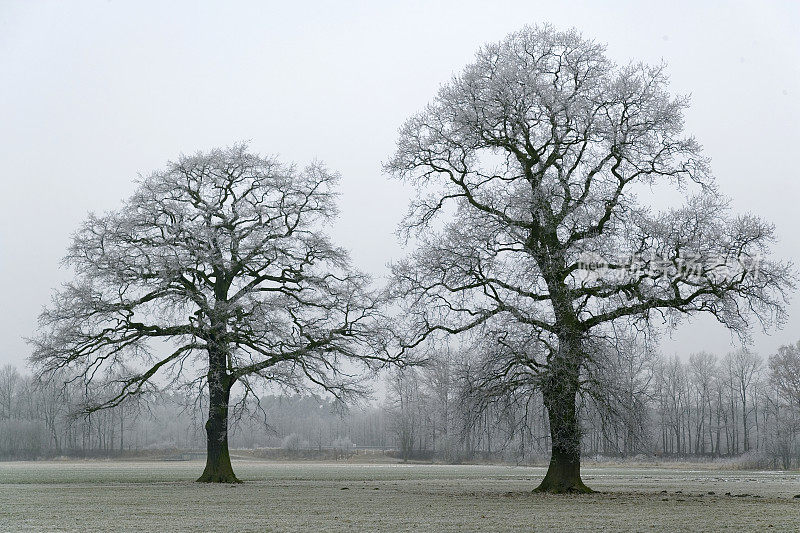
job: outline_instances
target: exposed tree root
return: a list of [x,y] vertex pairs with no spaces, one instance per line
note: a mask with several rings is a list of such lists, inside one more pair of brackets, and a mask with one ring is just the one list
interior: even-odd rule
[[216,472],[210,473],[204,472],[202,476],[196,480],[196,482],[209,483],[218,483],[237,484],[242,483],[232,472],[228,473]]
[[563,480],[553,480],[546,477],[537,488],[532,491],[535,493],[562,494],[584,494],[595,493],[595,491],[584,484],[580,478]]

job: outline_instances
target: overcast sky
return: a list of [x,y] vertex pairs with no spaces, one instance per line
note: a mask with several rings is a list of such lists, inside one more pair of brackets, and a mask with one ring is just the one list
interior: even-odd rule
[[[393,233],[411,193],[382,174],[380,164],[391,155],[398,128],[406,117],[428,103],[440,84],[462,68],[481,44],[500,39],[525,24],[549,22],[560,28],[576,27],[586,35],[608,44],[609,57],[621,61],[668,62],[673,92],[693,94],[686,128],[703,143],[720,185],[738,210],[758,214],[777,224],[779,256],[799,262],[800,183],[797,168],[800,133],[800,3],[662,2],[437,2],[165,2],[0,2],[0,363],[23,365],[29,349],[21,338],[34,332],[38,312],[67,273],[58,267],[73,232],[89,211],[115,209],[133,190],[137,173],[148,173],[178,155],[250,139],[252,150],[303,163],[317,157],[343,174],[340,219],[335,229],[336,239],[351,250],[356,264],[380,277],[387,262],[404,254]],[[722,354],[733,349],[730,334],[707,318],[682,327],[662,344],[664,353],[684,355],[703,349]],[[784,330],[756,336],[755,348],[766,356],[779,345],[800,340],[800,302],[795,301]]]

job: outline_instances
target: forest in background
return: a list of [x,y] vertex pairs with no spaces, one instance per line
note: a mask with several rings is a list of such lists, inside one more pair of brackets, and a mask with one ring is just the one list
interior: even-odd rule
[[[589,459],[636,457],[641,459],[672,458],[705,460],[728,458],[734,466],[783,469],[800,468],[800,341],[766,357],[743,349],[721,356],[699,351],[686,359],[665,357],[638,345],[619,351],[605,374],[607,382],[590,384],[580,399],[583,456]],[[548,421],[540,393],[533,388],[515,387],[489,393],[480,384],[480,371],[465,354],[438,353],[424,366],[403,368],[384,375],[385,396],[381,401],[348,407],[326,397],[307,395],[240,396],[234,403],[231,448],[253,450],[265,457],[298,458],[340,458],[361,449],[380,450],[398,459],[448,462],[495,461],[523,464],[546,461],[550,449]],[[11,365],[0,368],[0,458],[8,460],[67,457],[102,457],[131,455],[156,450],[204,453],[207,401],[203,395],[174,391],[138,398],[116,407],[84,415],[76,414],[93,391],[82,386],[43,385]],[[602,387],[604,394],[592,394],[592,387]]]

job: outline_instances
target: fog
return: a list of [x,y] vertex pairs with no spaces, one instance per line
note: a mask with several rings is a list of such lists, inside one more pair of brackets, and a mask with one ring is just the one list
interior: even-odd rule
[[[405,253],[393,233],[406,208],[411,191],[381,173],[381,163],[391,155],[399,125],[432,98],[438,86],[469,61],[481,43],[497,40],[526,23],[550,22],[560,28],[574,26],[586,35],[608,44],[608,55],[618,61],[668,62],[673,92],[693,95],[685,126],[704,146],[722,191],[733,198],[733,208],[763,216],[777,225],[777,257],[795,260],[800,254],[797,206],[800,190],[794,159],[800,140],[800,37],[800,4],[660,3],[641,8],[639,3],[542,3],[526,2],[460,2],[387,4],[343,2],[304,4],[240,2],[230,3],[0,2],[0,149],[2,194],[0,198],[0,362],[22,366],[30,350],[22,338],[35,330],[37,315],[55,286],[68,276],[58,265],[73,232],[89,211],[114,209],[133,191],[138,173],[146,174],[179,155],[249,139],[252,150],[301,163],[317,158],[342,173],[339,222],[333,231],[337,240],[351,250],[356,265],[380,278],[389,262]],[[663,342],[663,352],[683,355],[703,349],[721,354],[732,350],[736,339],[708,318],[682,326]],[[794,301],[784,330],[755,336],[754,348],[764,356],[800,337],[800,304]]]

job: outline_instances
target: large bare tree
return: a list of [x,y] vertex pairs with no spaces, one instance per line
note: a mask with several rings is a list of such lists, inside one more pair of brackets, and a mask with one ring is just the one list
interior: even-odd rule
[[127,398],[171,382],[207,386],[209,405],[207,429],[207,464],[199,482],[236,482],[228,451],[228,412],[232,386],[240,382],[248,392],[258,379],[294,388],[315,384],[341,397],[361,390],[351,365],[342,366],[343,360],[369,361],[377,301],[369,294],[367,277],[351,268],[346,251],[334,245],[323,231],[336,212],[334,186],[339,175],[316,163],[301,170],[248,152],[244,144],[182,158],[141,180],[137,190],[121,209],[102,215],[91,214],[76,233],[64,262],[75,271],[75,279],[56,292],[50,306],[41,313],[39,333],[31,340],[34,350],[31,359],[43,374],[69,367],[87,381],[101,376],[114,387],[107,396],[87,407],[88,411],[115,406]]
[[[414,185],[420,192],[402,226],[420,244],[417,251],[394,266],[394,295],[407,301],[407,350],[441,334],[474,333],[484,347],[490,340],[500,363],[494,369],[508,378],[508,386],[534,382],[542,393],[550,421],[552,459],[539,491],[589,491],[580,478],[580,431],[575,398],[587,378],[595,348],[609,344],[615,328],[646,327],[655,317],[673,324],[680,316],[709,312],[725,325],[746,335],[753,314],[766,321],[783,319],[784,290],[792,283],[791,266],[768,259],[774,228],[754,216],[731,214],[727,200],[719,193],[699,144],[682,133],[687,99],[670,97],[663,66],[616,65],[606,57],[604,46],[571,31],[561,32],[545,26],[526,28],[479,50],[473,62],[440,89],[432,103],[401,126],[396,154],[384,165],[389,173]],[[681,192],[682,206],[660,211],[647,205],[654,192]]]

